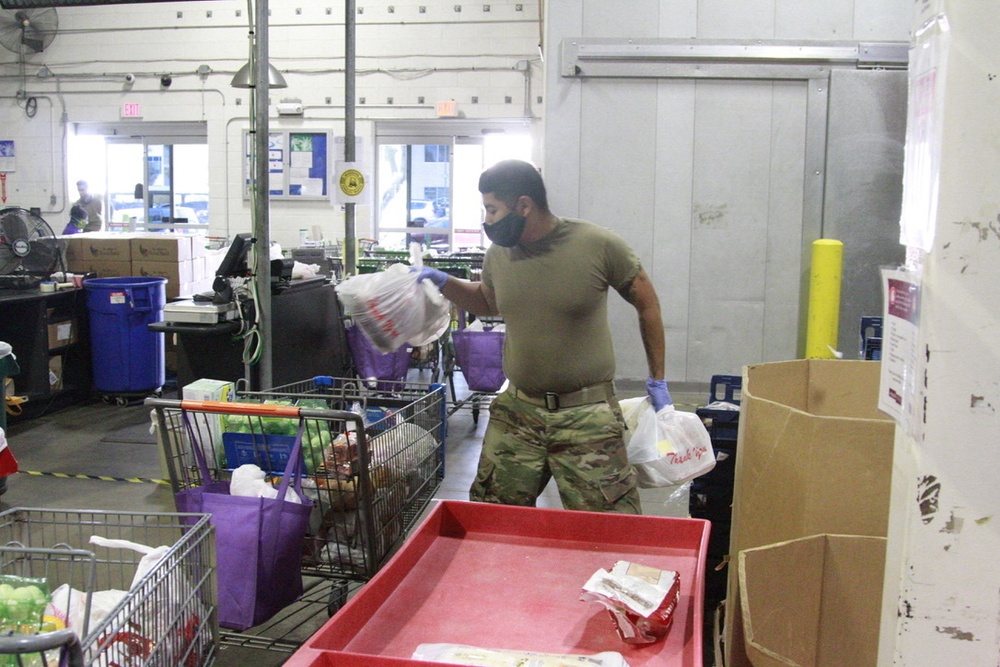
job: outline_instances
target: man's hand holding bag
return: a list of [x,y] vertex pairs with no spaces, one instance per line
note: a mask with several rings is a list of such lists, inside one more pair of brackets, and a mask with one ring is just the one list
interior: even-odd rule
[[635,425],[627,444],[628,458],[639,474],[639,487],[647,488],[680,485],[711,471],[715,465],[715,456],[708,431],[697,414],[675,410],[673,405],[667,404],[658,411],[654,411],[647,397],[639,399],[627,399],[622,402],[623,411],[637,410],[638,414]]

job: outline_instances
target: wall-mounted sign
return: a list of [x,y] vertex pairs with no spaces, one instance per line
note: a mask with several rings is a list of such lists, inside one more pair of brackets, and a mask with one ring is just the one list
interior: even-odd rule
[[0,172],[14,172],[16,167],[15,156],[15,145],[14,140],[0,140]]
[[121,118],[141,118],[142,116],[140,102],[123,102],[121,109]]
[[341,204],[348,203],[366,203],[368,198],[366,191],[367,179],[359,163],[337,162],[336,184],[337,193],[336,202]]

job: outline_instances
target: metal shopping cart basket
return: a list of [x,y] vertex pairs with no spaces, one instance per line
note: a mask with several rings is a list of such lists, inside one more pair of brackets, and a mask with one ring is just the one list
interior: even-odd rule
[[[49,590],[44,609],[35,608],[27,615],[17,612],[9,597],[1,602],[4,632],[0,633],[0,665],[71,665],[189,667],[212,664],[216,657],[218,640],[215,606],[214,542],[207,515],[15,508],[0,513],[0,580]],[[168,546],[167,551],[139,581],[133,581],[142,554],[128,549],[113,549],[89,544],[90,536],[125,540],[152,547]]]
[[[378,571],[425,509],[443,480],[446,399],[443,385],[383,381],[374,387],[356,379],[323,376],[262,391],[237,391],[229,403],[147,399],[155,411],[170,480],[175,492],[203,484],[189,440],[195,437],[205,452],[212,478],[225,481],[237,466],[251,462],[267,472],[283,471],[301,420],[303,424],[303,452],[307,476],[302,487],[315,506],[303,558],[303,575],[326,583],[329,594],[324,608],[332,614],[344,600],[349,582],[365,582]],[[267,648],[294,649],[297,643],[271,643]],[[233,636],[223,632],[223,643],[242,643]],[[323,602],[317,593],[309,601]]]

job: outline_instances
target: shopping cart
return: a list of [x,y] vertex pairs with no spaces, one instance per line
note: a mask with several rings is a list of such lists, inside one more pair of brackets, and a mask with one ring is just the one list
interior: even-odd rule
[[[214,601],[216,594],[212,529],[207,515],[17,508],[0,513],[0,575],[6,580],[37,580],[50,591],[51,600],[41,616],[14,629],[10,628],[0,636],[0,665],[53,665],[57,664],[115,666],[125,664],[162,667],[192,667],[211,664],[216,658],[218,638]],[[133,581],[142,554],[128,549],[113,549],[90,545],[90,536],[127,540],[151,547],[168,546],[166,553],[139,581]],[[58,629],[65,617],[69,622],[69,629]],[[3,615],[7,624],[15,615],[9,612]]]
[[[356,379],[323,376],[262,391],[236,391],[231,402],[207,402],[149,399],[146,403],[154,408],[169,478],[175,492],[204,483],[189,440],[195,438],[204,450],[212,479],[227,480],[234,467],[251,462],[269,473],[283,471],[301,422],[303,427],[303,455],[307,476],[302,485],[315,507],[304,550],[302,572],[329,595],[307,591],[308,602],[319,604],[330,614],[340,607],[351,584],[367,581],[378,571],[425,509],[443,480],[446,398],[443,385],[384,381],[373,387]],[[298,644],[283,637],[277,642],[262,636],[255,645],[270,641],[266,648],[293,650]],[[243,639],[223,632],[222,643],[246,645]],[[299,608],[288,612],[301,615]]]

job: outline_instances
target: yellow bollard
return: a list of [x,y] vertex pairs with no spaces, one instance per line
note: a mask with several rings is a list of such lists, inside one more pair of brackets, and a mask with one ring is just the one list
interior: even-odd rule
[[807,330],[805,354],[806,358],[835,358],[834,350],[838,350],[839,312],[842,272],[843,242],[831,239],[821,239],[813,242],[812,247]]

